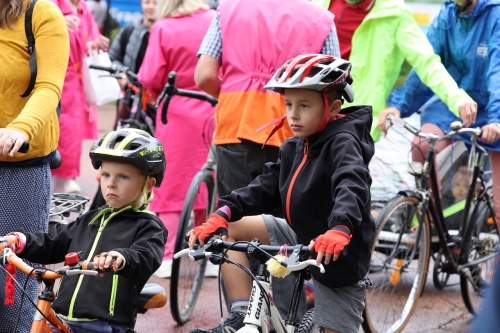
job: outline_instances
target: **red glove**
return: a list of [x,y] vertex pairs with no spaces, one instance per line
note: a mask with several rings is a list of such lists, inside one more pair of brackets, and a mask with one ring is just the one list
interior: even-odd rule
[[338,230],[329,230],[324,234],[319,236],[316,240],[314,244],[314,248],[317,253],[322,252],[336,255],[338,256],[342,251],[349,243],[352,236],[345,233],[345,232]]
[[222,217],[216,214],[211,214],[208,220],[200,226],[196,227],[192,230],[192,234],[202,241],[204,241],[211,236],[215,234],[222,236],[228,236],[228,222]]

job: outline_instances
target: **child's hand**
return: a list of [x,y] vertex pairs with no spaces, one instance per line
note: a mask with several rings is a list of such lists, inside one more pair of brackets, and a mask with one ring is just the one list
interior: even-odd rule
[[[310,241],[309,250],[313,250],[318,253],[316,263],[320,264],[325,257],[325,264],[329,264],[333,253],[333,261],[337,260],[339,255],[350,242],[351,235],[339,230],[329,230],[324,234],[319,236],[314,242],[314,240]],[[349,229],[345,228],[349,231]]]
[[116,258],[115,262],[113,263],[112,270],[115,272],[119,269],[124,262],[124,257],[119,252],[113,251],[109,251],[111,252],[104,252],[100,254],[95,256],[93,261],[94,267],[95,269],[99,269],[100,271],[104,271],[110,268],[111,263],[114,258]]

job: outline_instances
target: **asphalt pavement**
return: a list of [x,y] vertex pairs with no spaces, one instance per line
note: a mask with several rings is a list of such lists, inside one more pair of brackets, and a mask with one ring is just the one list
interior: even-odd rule
[[[433,333],[444,332],[467,333],[473,317],[468,312],[461,297],[460,288],[458,284],[458,277],[450,277],[450,283],[455,285],[446,288],[442,291],[437,291],[432,284],[432,266],[430,272],[424,292],[410,321],[403,332],[414,333]],[[141,333],[186,333],[197,327],[212,328],[220,323],[219,300],[217,290],[217,282],[215,278],[206,278],[203,283],[203,287],[190,321],[182,326],[176,325],[170,313],[170,308],[168,303],[164,308],[151,310],[145,314],[139,315],[136,326],[136,330]],[[92,199],[97,188],[96,172],[93,168],[88,157],[88,152],[92,144],[93,140],[86,140],[83,144],[83,150],[81,160],[81,177],[76,180],[82,188],[82,195],[88,196]],[[115,115],[114,105],[107,105],[99,108],[99,132],[101,136],[112,129]],[[169,292],[169,279],[160,279],[152,276],[149,282],[161,284]]]

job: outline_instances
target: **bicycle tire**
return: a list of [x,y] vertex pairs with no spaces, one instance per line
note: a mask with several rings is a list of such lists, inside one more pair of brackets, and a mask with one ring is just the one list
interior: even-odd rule
[[[459,264],[465,264],[471,260],[475,260],[487,255],[499,252],[499,237],[498,226],[490,218],[494,212],[490,211],[485,201],[481,200],[478,204],[477,212],[470,219],[463,237],[463,241],[459,259]],[[460,284],[462,296],[467,309],[474,315],[478,313],[482,304],[484,294],[486,289],[493,277],[496,269],[498,258],[497,256],[469,268],[472,281],[464,274],[460,274]]]
[[[187,322],[195,306],[202,284],[207,260],[191,261],[187,255],[177,259],[173,259],[170,282],[170,305],[171,313],[175,321],[181,325]],[[188,243],[185,239],[185,234],[192,229],[194,225],[198,225],[194,220],[195,216],[201,224],[206,221],[214,206],[213,200],[214,184],[214,179],[211,171],[207,170],[200,170],[195,176],[188,190],[181,214],[179,227],[174,248],[174,253],[178,252],[188,247]],[[198,196],[203,188],[205,188],[206,201],[204,213],[199,214],[195,214],[193,208]]]
[[314,328],[313,320],[314,308],[312,308],[306,312],[300,321],[296,330],[295,329],[295,333],[312,333]]
[[376,219],[376,231],[372,247],[372,254],[368,277],[373,281],[373,288],[367,290],[365,298],[365,308],[363,312],[364,321],[362,326],[366,333],[384,332],[391,333],[401,332],[411,317],[425,284],[429,262],[430,252],[430,232],[428,220],[424,218],[424,223],[419,227],[420,233],[419,243],[417,245],[417,237],[411,237],[410,229],[418,213],[420,199],[410,196],[398,195],[387,204]]

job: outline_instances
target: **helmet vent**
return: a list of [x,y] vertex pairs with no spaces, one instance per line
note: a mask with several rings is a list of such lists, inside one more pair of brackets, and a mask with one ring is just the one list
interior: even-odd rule
[[141,145],[137,143],[131,143],[128,148],[130,150],[135,150],[141,147]]

